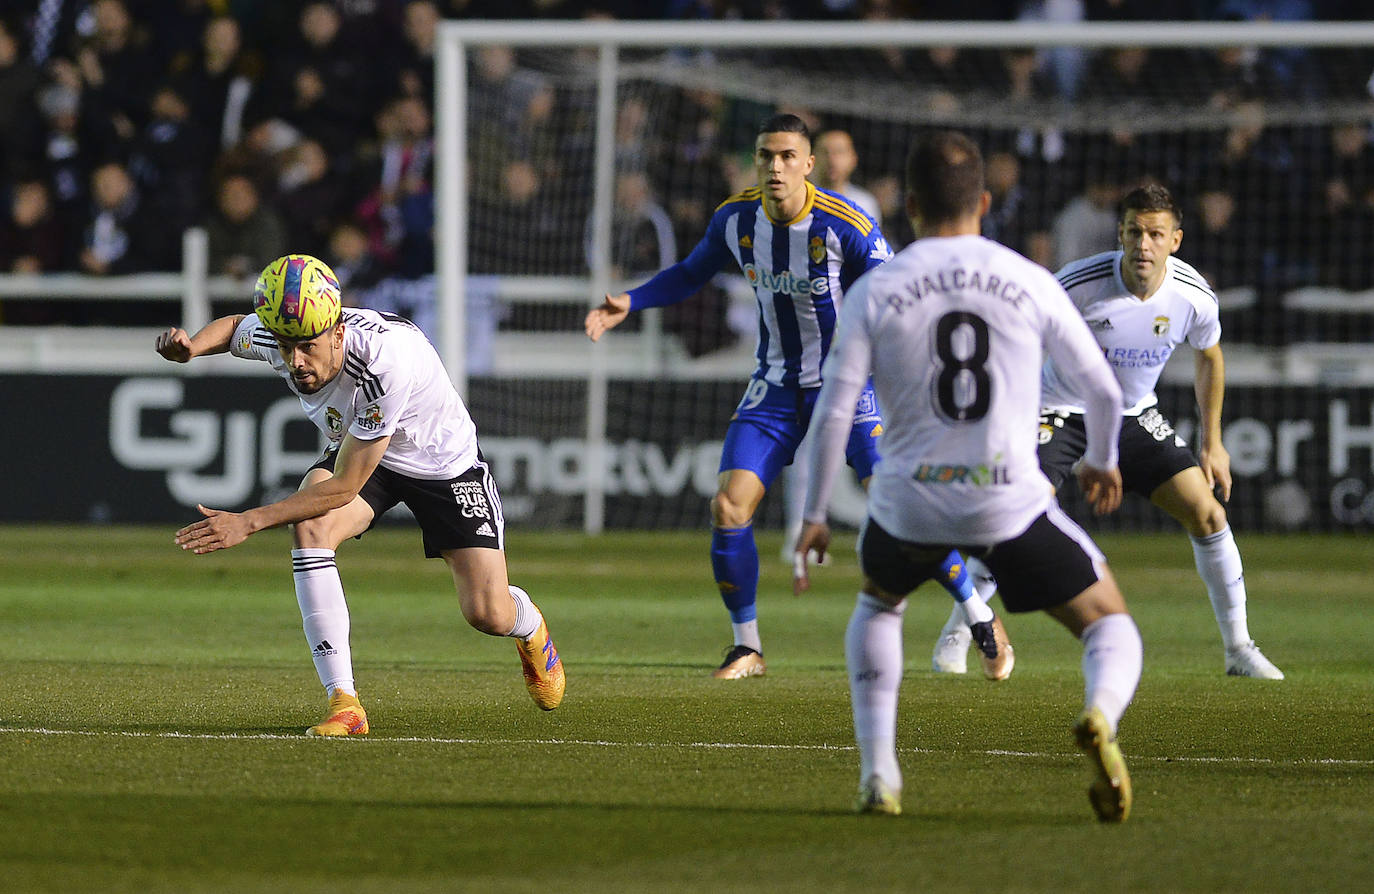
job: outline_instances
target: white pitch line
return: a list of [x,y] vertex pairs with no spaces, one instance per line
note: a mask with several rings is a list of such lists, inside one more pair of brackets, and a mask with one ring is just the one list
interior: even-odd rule
[[[504,746],[574,746],[604,748],[851,752],[856,750],[854,745],[711,742],[628,742],[604,740],[560,739],[495,739],[428,737],[372,737],[351,740],[378,743],[408,743],[450,745]],[[117,730],[83,730],[36,727],[0,727],[0,734],[219,741],[306,741],[306,736],[291,734],[192,733],[177,731],[149,732]],[[1184,763],[1284,766],[1329,766],[1374,767],[1374,759],[1315,758],[1290,760],[1259,757],[1178,756],[1166,757],[1130,755],[1131,762]],[[980,749],[960,751],[909,746],[898,748],[899,752],[918,754],[966,754],[1043,759],[1077,757],[1077,753],[1038,752],[998,749]]]

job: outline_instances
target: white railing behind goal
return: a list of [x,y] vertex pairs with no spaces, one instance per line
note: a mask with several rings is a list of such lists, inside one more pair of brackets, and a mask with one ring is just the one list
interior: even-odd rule
[[[994,199],[988,234],[1048,265],[1113,246],[1114,203],[1127,187],[1148,177],[1170,185],[1185,208],[1183,257],[1208,276],[1220,297],[1232,385],[1287,389],[1271,420],[1239,391],[1248,473],[1269,490],[1302,474],[1298,447],[1262,463],[1254,438],[1273,437],[1294,419],[1360,420],[1374,369],[1358,345],[1374,336],[1367,296],[1374,287],[1374,153],[1370,141],[1374,23],[902,23],[450,22],[441,27],[437,67],[437,261],[440,349],[464,393],[473,338],[492,350],[482,386],[469,395],[508,497],[508,516],[585,528],[686,524],[705,521],[704,497],[714,490],[713,450],[752,365],[753,298],[727,273],[690,302],[628,322],[595,346],[581,336],[581,318],[603,293],[636,283],[689,251],[716,203],[752,179],[749,157],[756,122],[775,110],[797,111],[821,130],[845,129],[859,151],[856,178],[875,195],[889,240],[898,247],[911,237],[900,207],[902,159],[912,136],[932,126],[966,129],[985,147]],[[1179,356],[1165,374],[1177,420],[1188,426],[1191,362]],[[470,302],[475,283],[500,282],[502,300]],[[1331,389],[1354,388],[1355,416]],[[1300,481],[1316,500],[1329,482]]]

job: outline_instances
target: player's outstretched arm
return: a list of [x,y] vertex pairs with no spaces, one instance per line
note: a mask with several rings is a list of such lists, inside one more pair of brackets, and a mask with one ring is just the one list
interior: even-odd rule
[[185,364],[194,357],[222,353],[228,350],[233,334],[240,322],[244,319],[244,315],[230,315],[213,321],[193,335],[178,327],[170,327],[158,335],[155,344],[156,351],[167,360]]
[[617,326],[626,319],[630,310],[630,297],[628,293],[621,293],[617,295],[607,295],[603,303],[589,312],[586,317],[584,325],[586,334],[592,341],[596,341],[607,331]]
[[205,518],[179,530],[174,537],[177,545],[198,555],[236,546],[258,531],[321,516],[352,501],[377,467],[389,444],[390,436],[364,441],[346,434],[335,462],[335,474],[303,488],[280,501],[238,513],[197,507]]

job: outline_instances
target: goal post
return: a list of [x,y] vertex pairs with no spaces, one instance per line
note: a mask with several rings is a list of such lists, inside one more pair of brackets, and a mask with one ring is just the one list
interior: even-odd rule
[[[1020,210],[1004,206],[997,237],[1050,266],[1075,234],[1102,224],[1090,187],[1098,179],[1146,174],[1199,187],[1186,198],[1184,259],[1205,258],[1221,299],[1230,383],[1227,438],[1237,470],[1238,527],[1337,528],[1374,524],[1373,363],[1358,342],[1374,337],[1374,262],[1362,235],[1374,238],[1374,174],[1359,151],[1336,163],[1329,158],[1340,128],[1368,130],[1374,110],[1366,83],[1374,73],[1374,23],[1254,23],[650,22],[450,21],[441,25],[436,60],[436,253],[439,347],[452,376],[474,410],[513,521],[598,532],[610,527],[703,525],[724,425],[752,367],[752,298],[727,271],[689,313],[646,311],[594,344],[581,335],[581,316],[604,294],[643,282],[665,256],[684,257],[705,227],[700,213],[725,197],[746,170],[751,125],[772,109],[797,110],[821,126],[850,130],[860,149],[860,173],[891,211],[907,141],[924,127],[960,127],[1019,172]],[[1339,90],[1266,92],[1259,82],[1217,104],[1230,72],[1255,72],[1265,53],[1294,54],[1345,68],[1318,74]],[[1079,60],[1078,90],[1021,101],[1004,92],[1013,54],[1036,54],[1036,76],[1045,81],[1062,50]],[[1164,59],[1163,79],[1138,96],[1113,96],[1086,66],[1127,49]],[[1327,213],[1309,192],[1320,172],[1347,173],[1371,190],[1348,201],[1349,212]],[[1181,428],[1191,427],[1191,361],[1179,356],[1167,368],[1161,396]],[[1248,140],[1242,151],[1288,153],[1283,167],[1232,163],[1230,142]],[[1243,68],[1182,67],[1230,48],[1241,48]],[[1161,523],[1151,510],[1134,507],[1106,524],[1147,528]],[[850,486],[838,510],[842,521],[861,517],[863,495]],[[898,210],[881,222],[895,248],[902,245],[905,225]],[[939,63],[952,50],[965,57],[952,90]],[[713,142],[718,160],[700,164],[697,142]],[[896,78],[880,66],[898,56],[908,77]],[[782,511],[770,495],[765,521],[776,524]],[[1304,232],[1308,214],[1331,231]],[[626,223],[628,207],[652,207]]]

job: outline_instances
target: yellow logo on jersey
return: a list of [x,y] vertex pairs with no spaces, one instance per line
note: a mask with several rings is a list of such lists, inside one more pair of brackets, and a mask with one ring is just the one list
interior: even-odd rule
[[1170,327],[1170,319],[1166,316],[1159,316],[1154,319],[1152,329],[1154,336],[1162,338],[1168,334]]
[[753,244],[750,236],[746,234],[739,239],[738,243],[741,248],[745,248],[752,249]]
[[826,255],[826,249],[823,240],[818,236],[813,236],[809,243],[809,255],[812,263],[818,264],[822,262]]
[[238,348],[241,353],[245,353],[251,348],[251,337],[247,333],[240,335],[238,342]]

